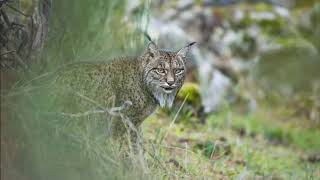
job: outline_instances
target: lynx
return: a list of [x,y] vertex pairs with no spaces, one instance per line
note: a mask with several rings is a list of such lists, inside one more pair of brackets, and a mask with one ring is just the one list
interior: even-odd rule
[[[122,111],[123,115],[129,119],[135,127],[139,127],[143,120],[155,111],[158,105],[162,107],[172,107],[176,94],[184,83],[186,72],[186,57],[190,48],[194,42],[186,46],[175,52],[166,50],[159,49],[152,40],[147,47],[141,55],[136,57],[130,57],[118,58],[108,63],[104,62],[83,62],[74,64],[67,66],[57,74],[56,83],[68,88],[86,98],[93,104],[97,104],[101,107],[106,108],[127,106]],[[124,126],[120,119],[116,119],[112,130],[120,133]],[[84,103],[79,101],[78,103]]]

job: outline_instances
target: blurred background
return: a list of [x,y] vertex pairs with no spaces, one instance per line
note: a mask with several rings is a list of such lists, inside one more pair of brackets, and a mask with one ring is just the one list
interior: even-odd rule
[[[85,179],[89,177],[93,179],[213,179],[319,179],[320,173],[320,0],[237,0],[155,0],[151,1],[125,0],[114,1],[110,0],[72,1],[54,0],[1,0],[0,5],[0,33],[1,97],[1,179]],[[90,127],[81,126],[64,128],[67,124],[55,117],[47,117],[41,113],[53,108],[45,96],[47,90],[37,90],[48,81],[47,74],[68,63],[78,61],[109,60],[114,57],[140,54],[148,42],[142,32],[147,32],[160,48],[172,50],[176,50],[193,41],[197,42],[189,54],[187,81],[178,95],[173,109],[161,109],[145,121],[142,126],[147,154],[123,160],[110,146],[96,130],[99,125],[90,123]],[[121,163],[115,166],[110,158]]]

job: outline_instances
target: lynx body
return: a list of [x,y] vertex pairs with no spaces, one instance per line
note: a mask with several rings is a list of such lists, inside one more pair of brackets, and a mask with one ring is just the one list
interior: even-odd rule
[[[159,50],[153,42],[150,42],[144,53],[140,56],[136,57],[128,57],[115,59],[108,63],[99,62],[85,63],[78,63],[70,65],[66,67],[58,73],[56,83],[68,89],[82,97],[76,104],[83,104],[86,100],[86,109],[95,109],[96,106],[110,109],[114,107],[123,107],[127,102],[127,107],[123,108],[121,113],[130,120],[135,127],[138,127],[143,121],[147,117],[154,112],[158,105],[162,107],[171,107],[175,97],[184,82],[186,71],[185,61],[186,55],[192,43],[176,52],[163,50]],[[123,122],[116,118],[114,128],[121,130]]]

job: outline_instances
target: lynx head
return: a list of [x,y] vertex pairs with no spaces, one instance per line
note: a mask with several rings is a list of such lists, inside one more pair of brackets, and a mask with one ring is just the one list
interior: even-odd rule
[[154,42],[151,41],[145,51],[143,55],[144,62],[143,65],[144,70],[143,74],[144,82],[148,90],[154,97],[157,100],[161,107],[171,107],[173,103],[175,97],[178,91],[181,87],[185,79],[186,71],[186,57],[188,52],[190,48],[195,42],[191,43],[185,47],[175,52],[164,50],[158,49]]

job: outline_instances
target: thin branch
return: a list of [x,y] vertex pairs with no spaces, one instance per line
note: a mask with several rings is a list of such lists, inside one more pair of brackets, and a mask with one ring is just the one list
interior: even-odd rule
[[88,97],[77,92],[72,91],[74,94],[87,101],[93,104],[102,109],[105,109],[105,107],[93,100]]
[[13,23],[10,24],[13,25],[17,26],[21,28],[24,28],[25,26],[21,24],[13,22]]
[[2,15],[3,19],[9,28],[11,25],[10,20],[9,19],[5,12],[2,10],[0,10],[0,14]]
[[81,113],[63,113],[65,112],[58,113],[64,116],[73,117],[80,117],[87,116],[93,114],[99,114],[108,112],[107,110],[103,111],[104,110],[91,110],[93,111],[88,111]]
[[17,51],[14,50],[10,50],[12,51],[3,52],[5,53],[0,54],[0,57],[5,55],[8,54],[15,52]]
[[[17,51],[12,51],[14,52],[10,52],[12,53],[14,58],[20,63],[20,66],[21,64],[23,68],[27,70],[28,70],[28,66],[27,65],[20,57],[16,52]],[[6,48],[5,48],[7,52],[11,51],[9,50]]]
[[8,4],[6,4],[6,6],[19,13],[27,17],[29,17],[31,16],[23,12],[12,6]]

